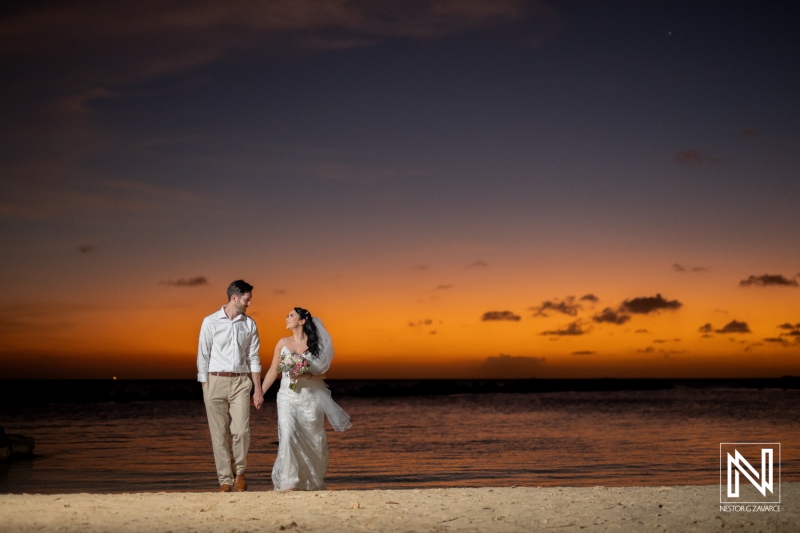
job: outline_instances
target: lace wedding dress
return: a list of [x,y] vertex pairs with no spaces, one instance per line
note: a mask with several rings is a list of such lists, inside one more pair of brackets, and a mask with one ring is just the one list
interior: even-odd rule
[[[351,427],[349,416],[332,400],[330,391],[324,380],[298,379],[294,390],[290,388],[290,379],[287,373],[283,373],[277,398],[278,430],[279,447],[272,473],[272,479],[275,490],[279,491],[296,490],[325,490],[324,478],[328,464],[328,450],[325,423],[326,414],[333,428],[339,432]],[[313,374],[321,374],[327,372],[332,356],[332,349],[329,336],[322,335],[323,341],[330,350],[331,354],[326,356],[325,349],[319,358],[310,357],[310,367]],[[291,352],[284,346],[281,351],[282,355]]]

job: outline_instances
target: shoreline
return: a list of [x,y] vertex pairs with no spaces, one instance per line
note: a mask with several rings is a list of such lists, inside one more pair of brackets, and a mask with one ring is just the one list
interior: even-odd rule
[[481,531],[516,532],[556,529],[560,531],[714,531],[731,528],[766,531],[794,531],[800,520],[800,482],[782,483],[780,512],[723,511],[719,502],[719,485],[701,485],[642,487],[579,487],[447,488],[387,490],[339,490],[281,493],[272,491],[235,493],[198,492],[161,492],[109,494],[0,494],[0,532],[67,531],[108,531],[201,532],[274,530],[306,532],[377,531],[392,533],[415,531],[477,532]]

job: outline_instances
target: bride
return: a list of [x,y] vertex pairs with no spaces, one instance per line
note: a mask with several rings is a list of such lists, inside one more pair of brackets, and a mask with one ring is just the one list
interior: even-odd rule
[[275,347],[272,363],[263,380],[262,390],[266,391],[278,377],[282,358],[294,354],[299,354],[309,362],[308,372],[297,375],[289,372],[283,372],[279,391],[277,396],[278,430],[279,446],[272,474],[273,485],[276,491],[305,490],[325,490],[324,479],[327,470],[328,458],[327,440],[324,423],[325,414],[335,431],[343,431],[351,427],[350,418],[333,400],[324,379],[333,358],[332,339],[319,320],[304,309],[296,307],[286,316],[286,328],[292,332],[291,336],[279,340]]

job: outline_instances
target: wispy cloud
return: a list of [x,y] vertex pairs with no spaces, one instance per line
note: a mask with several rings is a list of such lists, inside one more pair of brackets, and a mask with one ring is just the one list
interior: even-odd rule
[[601,312],[595,314],[592,318],[593,321],[599,323],[608,323],[620,325],[624,324],[630,320],[630,316],[627,314],[619,310],[615,310],[611,308],[606,308]]
[[583,301],[587,301],[593,303],[599,302],[599,298],[595,295],[591,293],[583,296],[578,300]]
[[469,264],[467,268],[485,268],[489,266],[486,262],[478,260],[470,264]]
[[743,287],[753,286],[764,287],[771,286],[794,287],[798,287],[798,282],[796,278],[790,279],[781,275],[776,275],[764,274],[759,276],[751,275],[746,279],[740,281],[739,285]]
[[507,311],[490,311],[483,314],[481,320],[484,321],[518,321],[522,318],[520,316],[515,314],[511,311],[505,310]]
[[368,0],[280,0],[258,3],[235,0],[220,2],[204,0],[188,3],[171,0],[145,0],[135,3],[99,3],[88,0],[67,0],[5,15],[0,23],[0,37],[4,43],[0,56],[6,59],[14,58],[60,60],[70,76],[63,75],[62,83],[75,86],[76,80],[91,86],[135,83],[209,64],[222,58],[254,50],[281,55],[371,47],[395,38],[425,40],[507,26],[526,19],[539,21],[532,42],[545,43],[559,27],[557,15],[542,2],[521,2],[517,0],[488,0],[477,2],[454,2],[450,0],[379,2]]
[[550,336],[574,336],[583,335],[589,332],[588,330],[584,330],[582,324],[580,320],[577,320],[559,329],[541,332],[541,335]]
[[586,350],[582,350],[580,351],[576,351],[571,353],[571,355],[578,356],[590,355],[594,355],[598,353],[595,351]]
[[452,289],[455,287],[453,285],[447,284],[441,284],[436,287],[437,290],[447,290]]
[[764,342],[770,343],[784,347],[791,347],[800,345],[800,323],[794,324],[787,322],[777,326],[777,329],[783,330],[785,332],[780,333],[778,337],[766,338],[765,337]]
[[25,207],[19,207],[8,201],[0,201],[0,218],[28,221],[36,221],[68,216],[74,219],[88,213],[95,215],[113,213],[118,217],[124,215],[146,217],[176,209],[176,205],[182,208],[201,206],[206,200],[202,195],[187,189],[164,187],[131,180],[95,179],[84,175],[79,181],[59,180],[59,176],[83,172],[69,166],[70,162],[64,162],[62,167],[52,173],[35,167],[26,170],[18,167],[8,170],[8,174],[18,177],[19,182],[12,184],[6,192],[16,198],[16,203]]
[[699,166],[702,165],[713,165],[720,161],[717,156],[695,149],[688,149],[677,152],[674,156],[674,160],[677,164]]
[[685,266],[679,263],[673,263],[672,268],[675,272],[684,273],[688,272],[691,273],[697,273],[708,272],[708,267],[700,266]]
[[547,311],[551,311],[564,314],[575,317],[582,308],[581,304],[575,303],[575,298],[572,296],[568,296],[563,301],[557,300],[551,300],[545,301],[540,305],[528,309],[534,311],[534,316],[548,316]]
[[160,284],[178,287],[195,287],[199,286],[208,285],[208,279],[204,276],[197,276],[190,278],[181,278],[177,280],[172,280],[164,281],[160,282]]
[[87,244],[83,244],[78,247],[78,252],[82,254],[87,254],[95,252],[96,248],[92,245]]

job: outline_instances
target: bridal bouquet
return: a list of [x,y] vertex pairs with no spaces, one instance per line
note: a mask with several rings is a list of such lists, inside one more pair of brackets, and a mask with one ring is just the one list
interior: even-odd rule
[[[286,354],[282,354],[278,369],[281,372],[289,373],[292,376],[298,376],[302,374],[310,372],[309,361],[300,354],[294,352]],[[296,390],[297,380],[292,377],[289,385],[292,390]]]

